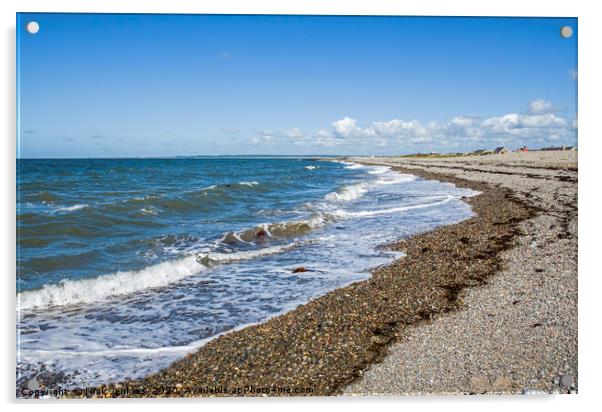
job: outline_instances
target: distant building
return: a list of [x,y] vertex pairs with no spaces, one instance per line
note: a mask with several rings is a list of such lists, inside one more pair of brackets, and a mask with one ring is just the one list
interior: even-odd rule
[[484,155],[490,154],[494,153],[490,150],[486,149],[478,149],[480,150],[476,150],[471,154],[478,155]]
[[493,152],[496,154],[505,154],[509,152],[509,150],[505,147],[497,147]]
[[527,152],[529,151],[527,147],[526,146],[522,146],[524,147],[518,149],[517,152]]

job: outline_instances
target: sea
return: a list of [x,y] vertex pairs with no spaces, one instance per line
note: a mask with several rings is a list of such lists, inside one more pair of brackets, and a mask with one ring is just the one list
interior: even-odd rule
[[469,218],[474,214],[461,197],[477,194],[468,189],[391,170],[384,166],[368,166],[352,162],[295,158],[193,157],[189,158],[17,160],[17,349],[16,385],[22,387],[35,378],[65,388],[79,388],[143,376],[158,371],[221,334],[255,324],[291,310],[334,289],[369,278],[372,269],[403,258],[403,253],[390,250],[387,246],[400,239]]

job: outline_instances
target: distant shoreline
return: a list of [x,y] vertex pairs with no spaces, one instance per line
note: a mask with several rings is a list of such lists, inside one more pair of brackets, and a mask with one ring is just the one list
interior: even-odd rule
[[[204,155],[179,155],[157,156],[129,156],[107,157],[51,157],[17,158],[17,160],[105,160],[150,159],[159,159],[163,160],[168,159],[201,159],[205,158],[210,159],[220,158],[229,159],[285,159],[326,160],[330,160],[346,158],[418,158],[432,156],[428,154],[416,153],[405,153],[407,154],[391,155],[349,154],[334,154],[330,155],[326,154],[226,154]],[[476,154],[475,152],[467,152],[465,153],[437,153],[437,157],[461,157],[461,155],[482,156],[490,156],[495,154],[493,153]],[[577,148],[563,150],[559,148],[554,150],[542,148],[536,149],[528,149],[532,152],[562,152],[577,151]]]

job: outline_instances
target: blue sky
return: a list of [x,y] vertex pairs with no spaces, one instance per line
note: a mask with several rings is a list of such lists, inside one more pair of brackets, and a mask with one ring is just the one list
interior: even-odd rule
[[[254,16],[53,14],[23,13],[17,16],[19,100],[19,154],[20,158],[46,157],[105,157],[240,154],[394,154],[433,151],[461,151],[503,145],[511,147],[576,144],[577,20],[570,18],[441,18],[413,17]],[[32,19],[40,23],[40,31],[32,36],[24,27]],[[576,33],[569,40],[560,36],[560,27],[570,25]]]

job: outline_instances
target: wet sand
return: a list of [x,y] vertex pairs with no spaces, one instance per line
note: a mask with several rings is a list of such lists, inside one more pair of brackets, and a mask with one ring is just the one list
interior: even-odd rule
[[388,266],[375,270],[371,278],[334,291],[262,324],[249,327],[221,336],[162,371],[139,380],[102,387],[102,396],[265,396],[369,394],[521,392],[526,389],[555,390],[563,385],[552,383],[570,373],[576,381],[577,329],[576,304],[576,164],[563,170],[536,162],[524,167],[493,160],[473,158],[435,159],[362,158],[355,161],[390,165],[403,172],[448,182],[482,192],[477,196],[465,199],[477,214],[473,218],[400,241],[390,247],[407,255]]

